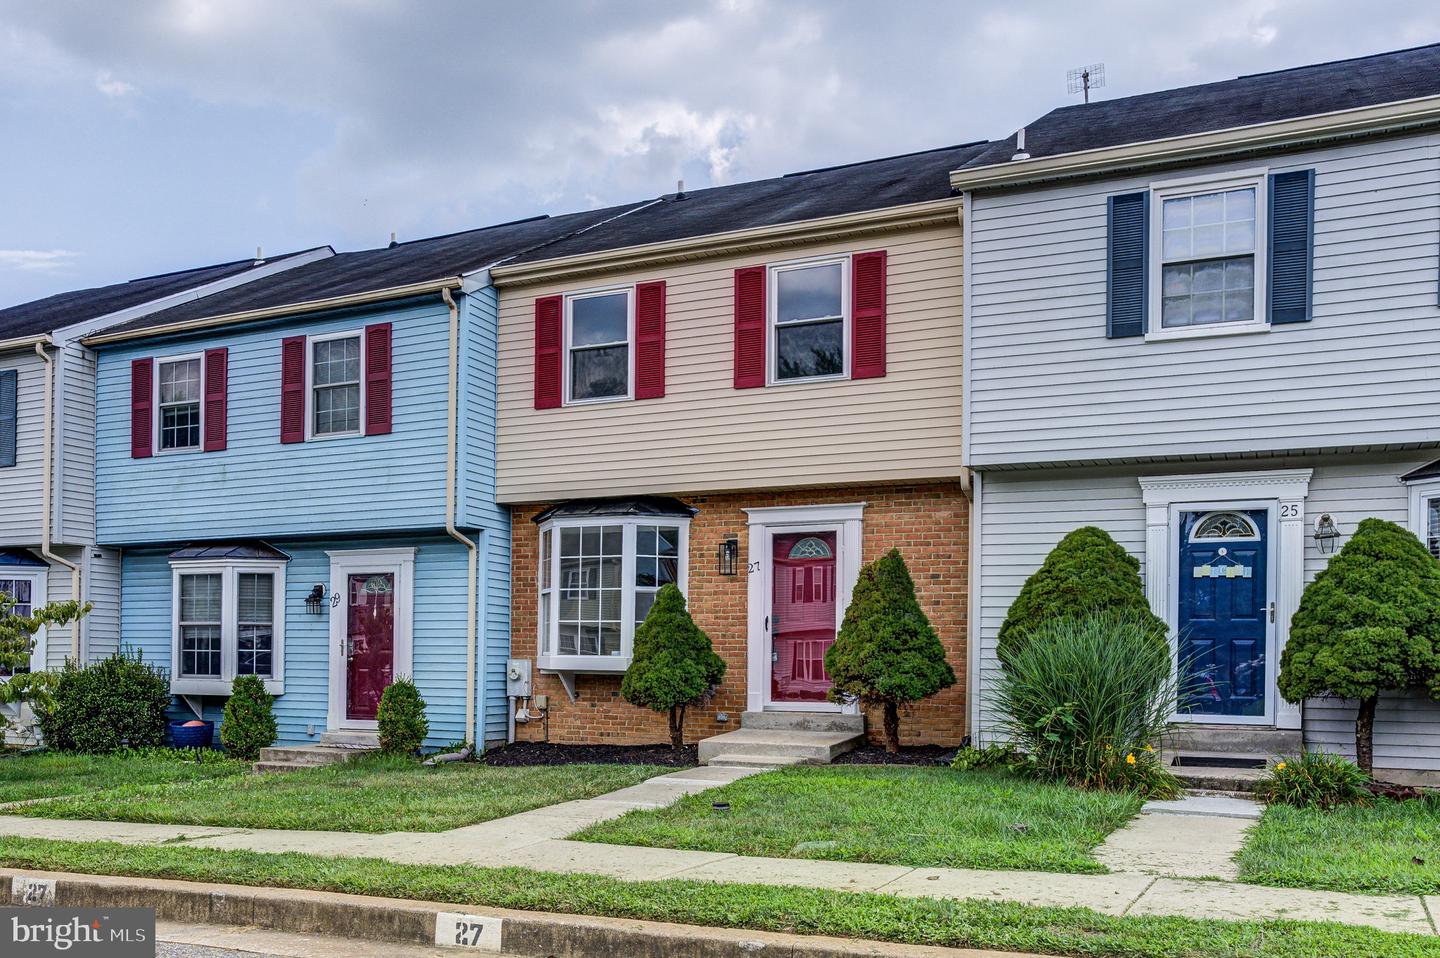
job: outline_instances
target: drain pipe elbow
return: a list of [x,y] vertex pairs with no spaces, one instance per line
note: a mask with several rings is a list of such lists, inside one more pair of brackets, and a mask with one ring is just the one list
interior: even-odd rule
[[[41,554],[47,561],[69,569],[71,574],[71,599],[83,605],[81,566],[52,552],[52,531],[54,519],[54,491],[53,487],[55,390],[54,359],[47,350],[47,344],[37,342],[34,348],[45,367],[43,435],[41,538]],[[71,624],[71,658],[78,663],[81,656],[81,623],[78,619]]]
[[465,734],[467,744],[476,745],[476,704],[477,685],[476,678],[478,635],[477,621],[478,607],[478,544],[459,530],[456,521],[457,503],[459,356],[459,310],[450,290],[444,287],[441,296],[449,311],[448,413],[447,420],[446,533],[467,548],[467,622]]

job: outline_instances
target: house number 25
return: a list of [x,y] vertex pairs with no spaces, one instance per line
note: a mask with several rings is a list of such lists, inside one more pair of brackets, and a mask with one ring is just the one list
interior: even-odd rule
[[1281,503],[1279,514],[1281,519],[1292,518],[1299,518],[1302,513],[1302,508],[1300,504],[1294,503]]

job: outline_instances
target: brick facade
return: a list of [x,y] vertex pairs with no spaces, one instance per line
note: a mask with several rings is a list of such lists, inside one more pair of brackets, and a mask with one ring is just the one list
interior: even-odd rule
[[[737,728],[746,703],[747,619],[747,578],[744,572],[748,543],[747,508],[865,502],[862,561],[869,562],[896,546],[911,569],[921,604],[945,646],[958,680],[956,685],[902,712],[902,740],[907,744],[958,744],[967,731],[965,678],[968,594],[969,504],[957,483],[845,487],[678,497],[700,511],[689,525],[688,605],[693,616],[727,664],[727,675],[715,699],[686,716],[686,740],[692,741]],[[534,692],[548,697],[548,737],[555,744],[667,742],[666,716],[630,705],[619,695],[620,676],[577,675],[578,701],[571,703],[557,677],[536,672]],[[512,508],[512,656],[532,659],[536,656],[538,530],[532,519],[549,504],[532,504]],[[732,537],[740,539],[740,574],[726,577],[717,573],[716,550],[719,542]],[[519,740],[544,740],[546,725],[538,720],[516,728]],[[867,722],[873,740],[881,727],[878,714]],[[716,722],[718,712],[730,715],[727,723]]]

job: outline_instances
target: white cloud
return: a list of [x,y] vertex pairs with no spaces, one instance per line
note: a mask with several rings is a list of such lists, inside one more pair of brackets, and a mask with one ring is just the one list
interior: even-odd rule
[[95,77],[95,88],[106,97],[121,98],[133,95],[139,92],[135,85],[117,78],[107,71],[102,71]]
[[70,267],[79,254],[72,251],[61,249],[39,250],[17,249],[0,249],[0,269],[9,269],[30,272],[56,272]]

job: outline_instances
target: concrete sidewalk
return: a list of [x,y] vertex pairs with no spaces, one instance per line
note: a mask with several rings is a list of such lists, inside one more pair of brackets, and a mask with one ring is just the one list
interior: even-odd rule
[[1256,810],[1251,803],[1225,805],[1195,798],[1170,809],[1157,802],[1096,852],[1112,873],[1097,875],[898,866],[761,857],[568,841],[566,837],[589,825],[639,809],[663,807],[682,797],[755,774],[759,770],[713,766],[673,772],[591,800],[573,801],[447,832],[367,834],[313,831],[268,830],[40,819],[0,815],[0,835],[79,841],[103,841],[384,859],[408,864],[518,866],[549,872],[595,874],[636,881],[677,879],[792,886],[917,897],[983,899],[1043,906],[1084,907],[1108,914],[1168,915],[1229,920],[1278,918],[1366,925],[1391,931],[1435,935],[1432,915],[1440,914],[1440,896],[1426,902],[1418,896],[1350,894],[1249,885],[1197,876],[1235,877],[1231,858]]

